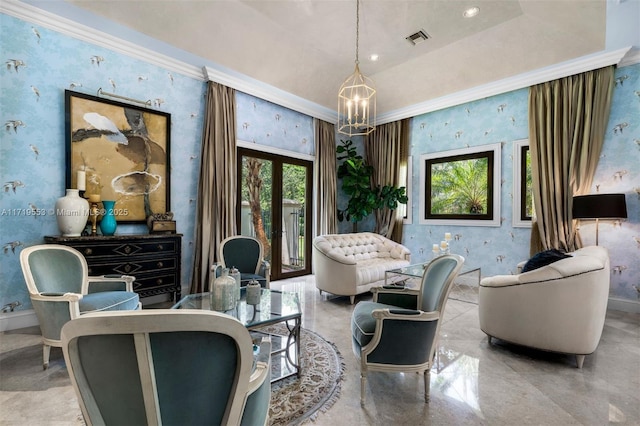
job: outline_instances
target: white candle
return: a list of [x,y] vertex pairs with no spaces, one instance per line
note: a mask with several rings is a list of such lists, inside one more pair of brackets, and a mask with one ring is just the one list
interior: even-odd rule
[[437,252],[439,251],[439,248],[438,244],[433,244],[432,251]]
[[442,250],[446,250],[448,245],[447,241],[441,241],[440,246],[440,247]]
[[363,110],[362,116],[363,124],[366,118],[366,100],[363,100],[362,102],[362,106]]
[[450,239],[451,241],[451,233],[447,233],[449,232],[445,233],[445,240],[449,241]]
[[84,170],[80,170],[78,171],[77,172],[77,178],[76,176],[77,184],[77,189],[80,191],[85,191],[86,189],[86,174]]
[[351,101],[349,101],[347,102],[348,114],[348,121],[350,122],[352,117],[351,106]]

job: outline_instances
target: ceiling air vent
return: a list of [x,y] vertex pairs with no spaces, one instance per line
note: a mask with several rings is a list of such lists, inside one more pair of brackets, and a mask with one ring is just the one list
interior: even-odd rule
[[429,35],[423,30],[421,30],[405,38],[407,40],[414,45],[416,45],[430,38]]

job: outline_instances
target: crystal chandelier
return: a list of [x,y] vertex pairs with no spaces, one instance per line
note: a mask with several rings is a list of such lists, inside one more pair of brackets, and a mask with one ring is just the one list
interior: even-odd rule
[[339,118],[338,125],[338,132],[349,136],[360,135],[366,135],[375,130],[376,100],[376,91],[371,80],[360,72],[359,65],[359,0],[357,0],[356,19],[356,47],[355,70],[344,82],[339,90],[338,113]]

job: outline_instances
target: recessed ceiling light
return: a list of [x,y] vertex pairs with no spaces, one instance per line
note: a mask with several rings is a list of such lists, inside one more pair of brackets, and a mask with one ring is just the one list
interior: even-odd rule
[[372,61],[377,61],[379,59],[379,55],[377,54],[371,54],[369,58]]
[[474,17],[479,14],[480,9],[478,8],[480,7],[472,7],[467,9],[463,12],[463,16],[466,18],[470,18]]

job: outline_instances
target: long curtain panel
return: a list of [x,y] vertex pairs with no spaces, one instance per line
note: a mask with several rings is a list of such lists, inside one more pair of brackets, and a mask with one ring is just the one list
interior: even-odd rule
[[314,118],[316,155],[316,174],[317,178],[316,195],[316,224],[315,235],[324,235],[337,233],[337,179],[335,128],[333,124]]
[[[400,186],[400,169],[406,170],[408,158],[408,137],[409,119],[403,120],[376,126],[376,130],[367,136],[364,142],[366,162],[374,168],[371,185],[375,187],[387,185]],[[401,243],[402,237],[402,218],[398,217],[397,210],[392,211],[386,208],[374,211],[376,223],[375,232]]]
[[553,248],[573,251],[582,245],[572,218],[572,199],[574,195],[581,195],[589,193],[602,148],[610,111],[611,100],[614,84],[614,67],[611,66],[532,86],[529,92],[529,136],[535,217],[532,229],[531,252]]
[[207,97],[204,121],[196,214],[194,261],[190,293],[207,292],[211,265],[217,261],[218,248],[222,240],[236,234],[236,205],[237,201],[236,184],[236,130],[235,89],[210,81],[207,88]]

